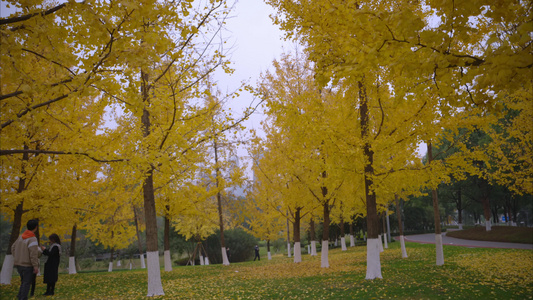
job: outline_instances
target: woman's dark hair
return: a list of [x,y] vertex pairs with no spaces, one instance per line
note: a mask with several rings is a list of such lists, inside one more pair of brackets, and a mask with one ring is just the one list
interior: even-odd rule
[[61,245],[60,239],[58,235],[54,233],[55,234],[51,234],[49,237],[49,240],[54,243],[56,243],[60,245]]

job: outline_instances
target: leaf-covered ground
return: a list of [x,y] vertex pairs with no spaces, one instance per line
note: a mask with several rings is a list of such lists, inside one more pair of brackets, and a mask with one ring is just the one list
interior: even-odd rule
[[[339,249],[330,250],[330,268],[320,268],[320,257],[303,256],[303,262],[295,265],[291,259],[277,254],[271,261],[265,260],[235,264],[228,267],[218,265],[177,267],[171,272],[161,272],[165,296],[152,299],[483,299],[533,299],[533,250],[487,249],[444,246],[445,266],[435,266],[435,246],[407,243],[408,258],[402,260],[398,242],[390,243],[381,256],[383,280],[365,280],[366,261],[366,247],[355,247],[343,252]],[[54,299],[146,299],[147,285],[146,269],[132,271],[79,273],[75,275],[61,274],[56,289]],[[15,299],[20,280],[14,276],[11,286],[0,286],[0,299]],[[41,295],[46,289],[41,276],[38,280],[35,299],[45,299]]]

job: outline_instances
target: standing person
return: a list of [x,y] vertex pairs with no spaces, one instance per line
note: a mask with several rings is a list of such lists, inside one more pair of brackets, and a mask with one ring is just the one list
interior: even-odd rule
[[255,262],[256,258],[259,260],[260,260],[259,249],[258,245],[255,245],[254,249],[255,251],[255,255],[254,260]]
[[58,270],[60,259],[61,248],[61,244],[60,239],[58,235],[54,233],[49,236],[49,239],[51,244],[48,250],[44,246],[42,247],[44,255],[48,256],[44,269],[44,281],[47,285],[47,291],[42,295],[49,296],[54,295],[55,285],[58,279]]
[[17,297],[20,300],[24,300],[28,299],[28,294],[35,274],[39,273],[39,258],[41,253],[35,233],[38,228],[38,220],[32,219],[27,222],[27,229],[13,244],[11,249],[14,259],[14,264],[21,278],[21,285]]

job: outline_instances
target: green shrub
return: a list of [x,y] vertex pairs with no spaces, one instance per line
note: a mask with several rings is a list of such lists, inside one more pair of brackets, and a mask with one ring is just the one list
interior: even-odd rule
[[[224,234],[226,248],[229,248],[229,258],[230,262],[242,262],[251,258],[254,253],[254,246],[258,243],[258,239],[239,228],[226,230],[225,229]],[[218,230],[215,234],[210,236],[207,240],[207,251],[210,264],[217,264],[222,263],[222,258],[220,240],[220,233]]]

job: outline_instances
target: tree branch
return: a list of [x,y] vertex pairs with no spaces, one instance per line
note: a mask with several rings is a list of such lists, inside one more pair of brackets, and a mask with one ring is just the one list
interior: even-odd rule
[[38,12],[25,15],[16,17],[0,19],[0,25],[3,25],[15,23],[28,20],[31,18],[39,15],[44,16],[54,13],[61,9],[65,7],[69,3],[63,3],[45,11]]
[[99,163],[108,162],[118,162],[129,161],[129,159],[113,159],[109,160],[105,159],[100,159],[93,157],[87,153],[79,152],[66,152],[62,151],[40,150],[36,150],[30,149],[18,150],[14,149],[16,150],[0,150],[0,156],[9,155],[29,153],[34,154],[42,154],[65,155],[80,155],[85,156],[96,162],[101,162]]

